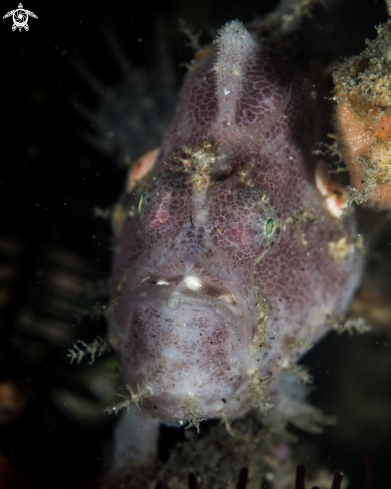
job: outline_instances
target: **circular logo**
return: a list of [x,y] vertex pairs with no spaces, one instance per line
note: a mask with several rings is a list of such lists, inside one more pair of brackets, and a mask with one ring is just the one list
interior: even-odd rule
[[17,28],[21,29],[22,28],[26,28],[24,29],[28,30],[28,15],[26,11],[26,10],[17,8],[14,12],[13,15],[13,20],[14,24],[13,29],[14,30]]
[[38,16],[33,12],[29,10],[24,9],[22,3],[19,3],[17,9],[7,12],[3,17],[3,19],[7,18],[12,16],[13,21],[12,30],[14,31],[18,28],[20,33],[23,28],[27,31],[29,30],[28,22],[28,18],[31,17],[38,19]]

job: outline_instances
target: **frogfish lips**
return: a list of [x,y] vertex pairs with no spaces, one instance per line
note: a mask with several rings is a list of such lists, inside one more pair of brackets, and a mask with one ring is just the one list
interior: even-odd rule
[[245,396],[240,399],[247,362],[245,360],[251,340],[251,322],[242,296],[231,284],[227,285],[202,270],[195,267],[190,273],[179,269],[167,274],[159,273],[148,275],[137,281],[130,279],[121,290],[111,321],[112,341],[119,356],[122,372],[126,383],[143,408],[154,411],[156,415],[167,420],[193,419],[197,417],[236,416],[241,414],[241,406]]

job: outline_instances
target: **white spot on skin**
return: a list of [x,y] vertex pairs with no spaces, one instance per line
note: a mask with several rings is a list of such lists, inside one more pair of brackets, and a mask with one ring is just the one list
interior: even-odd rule
[[228,95],[232,92],[230,90],[224,89],[224,95]]
[[158,285],[170,285],[170,282],[168,282],[164,280],[160,280],[155,283]]
[[232,294],[223,294],[219,296],[218,299],[222,300],[229,304],[231,304],[235,303],[235,300]]
[[284,357],[286,358],[283,358],[281,365],[283,369],[285,369],[289,368],[290,364],[290,359],[288,357]]
[[184,277],[184,280],[183,280],[187,288],[188,288],[195,291],[200,289],[202,287],[202,283],[198,277],[191,275]]

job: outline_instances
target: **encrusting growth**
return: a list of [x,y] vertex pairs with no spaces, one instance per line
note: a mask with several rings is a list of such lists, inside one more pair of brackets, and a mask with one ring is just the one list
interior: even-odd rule
[[367,41],[367,47],[360,55],[351,57],[340,64],[333,74],[335,99],[337,103],[336,112],[336,124],[338,132],[338,139],[351,180],[351,197],[358,203],[365,203],[377,210],[391,209],[391,21],[377,27],[378,36],[374,41]]

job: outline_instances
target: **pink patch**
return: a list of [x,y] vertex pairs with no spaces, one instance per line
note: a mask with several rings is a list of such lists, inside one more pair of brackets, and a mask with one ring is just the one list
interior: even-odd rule
[[279,461],[284,461],[287,457],[289,453],[289,445],[286,443],[282,442],[277,444],[273,447],[272,452],[273,456]]
[[169,217],[168,207],[170,199],[170,195],[166,195],[163,199],[158,208],[155,215],[151,218],[150,225],[151,227],[155,229],[161,226],[165,223],[166,223]]

